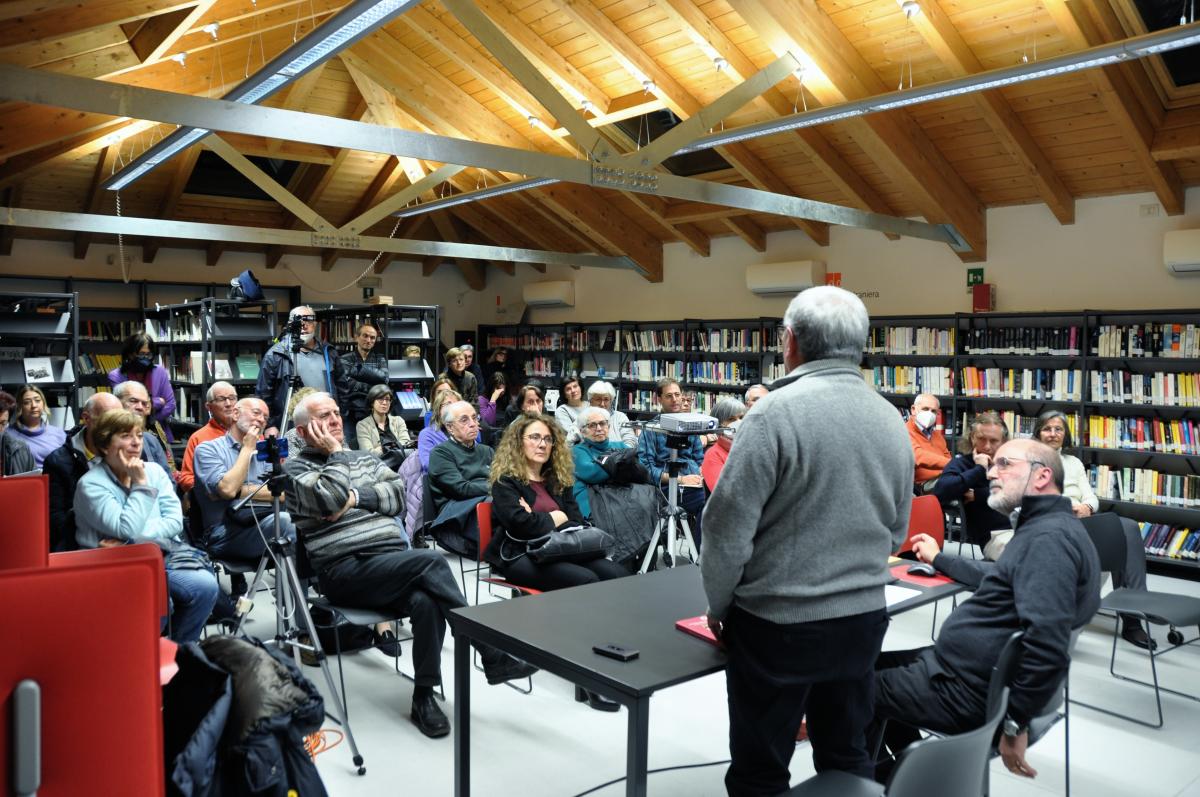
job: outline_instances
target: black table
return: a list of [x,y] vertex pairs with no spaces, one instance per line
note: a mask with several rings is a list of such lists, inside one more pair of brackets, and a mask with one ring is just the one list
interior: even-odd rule
[[[673,628],[677,620],[702,614],[707,604],[698,567],[687,565],[671,569],[527,597],[452,610],[451,621],[455,636],[455,796],[466,797],[470,792],[470,703],[471,653],[470,640],[492,645],[573,683],[623,704],[628,709],[626,795],[642,797],[646,794],[649,699],[655,691],[723,670],[727,657],[718,647]],[[963,586],[953,583],[924,588],[904,582],[900,585],[922,590],[922,594],[888,608],[894,615],[963,591]],[[640,657],[630,662],[619,662],[594,653],[591,646],[611,643],[640,650]]]

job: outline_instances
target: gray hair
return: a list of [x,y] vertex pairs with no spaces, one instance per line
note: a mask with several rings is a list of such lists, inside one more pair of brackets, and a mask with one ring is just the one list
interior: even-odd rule
[[869,315],[862,301],[852,293],[836,286],[819,286],[803,290],[792,300],[785,313],[783,323],[791,330],[799,354],[805,362],[827,359],[850,360],[857,364],[861,360],[869,328]]
[[454,413],[451,409],[458,404],[465,404],[470,408],[474,409],[474,405],[470,402],[465,401],[460,398],[460,400],[444,404],[441,409],[441,422],[443,427],[448,427],[453,420]]
[[959,441],[958,448],[961,453],[970,454],[974,448],[973,437],[981,426],[999,426],[1002,431],[1002,441],[1007,442],[1011,436],[1006,423],[998,412],[991,410],[983,410],[975,414],[970,421],[966,433]]
[[578,414],[576,420],[576,426],[581,432],[585,431],[590,418],[596,415],[600,415],[603,420],[610,420],[610,413],[602,407],[586,406]]
[[217,381],[212,384],[206,392],[206,396],[205,397],[206,403],[212,403],[214,400],[214,391],[219,387],[224,387],[231,390],[235,390],[233,386],[229,382],[223,381]]
[[743,402],[748,403],[750,399],[750,392],[756,389],[762,389],[769,392],[769,388],[765,385],[761,383],[757,383],[749,386],[746,390],[743,397]]
[[265,406],[265,402],[257,396],[247,396],[238,400],[235,406],[240,411],[244,406],[248,406],[256,402],[262,403]]
[[313,403],[323,400],[334,400],[330,394],[325,392],[316,392],[305,397],[298,402],[293,412],[292,419],[293,426],[298,427],[307,426],[311,418],[311,412],[310,408]]
[[308,312],[304,315],[313,315],[315,314],[312,307],[307,305],[301,305],[291,308],[288,317],[289,321],[293,320],[296,316],[301,315],[301,311],[307,310]]
[[588,387],[586,395],[590,397],[593,395],[604,395],[609,397],[615,399],[616,393],[615,389],[611,383],[603,380],[597,380]]
[[149,392],[143,384],[135,380],[128,380],[120,383],[113,388],[113,394],[119,399],[123,400],[130,391],[139,386],[149,397]]
[[745,404],[735,398],[727,397],[717,401],[713,408],[712,413],[720,425],[736,417],[745,415],[747,410]]

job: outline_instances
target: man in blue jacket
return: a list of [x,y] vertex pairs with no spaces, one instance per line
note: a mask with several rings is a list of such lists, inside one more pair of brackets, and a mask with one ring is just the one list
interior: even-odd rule
[[316,338],[316,317],[311,307],[300,305],[289,312],[289,324],[297,319],[300,323],[300,346],[293,355],[293,338],[290,333],[283,336],[263,357],[255,394],[268,404],[269,411],[268,426],[265,435],[278,433],[286,408],[287,394],[294,372],[299,374],[302,386],[328,393],[336,398],[340,406],[347,407],[345,378],[339,355],[331,345]]
[[[704,508],[706,497],[701,470],[705,452],[700,435],[686,437],[687,446],[678,451],[677,459],[684,464],[679,477],[679,503],[688,514],[694,518],[690,528],[696,546],[701,545],[701,514]],[[658,484],[665,493],[668,488],[668,466],[671,451],[666,434],[645,429],[638,438],[638,461],[648,470],[653,484]],[[670,378],[658,380],[656,388],[662,414],[684,413],[684,395],[678,381]]]

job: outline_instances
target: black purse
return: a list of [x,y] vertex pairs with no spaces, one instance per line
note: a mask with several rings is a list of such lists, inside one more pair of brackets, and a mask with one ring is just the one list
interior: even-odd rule
[[530,540],[516,540],[505,531],[500,548],[500,557],[505,562],[512,562],[524,555],[528,556],[537,564],[550,564],[558,562],[586,562],[605,557],[615,544],[614,538],[605,531],[594,526],[570,525]]

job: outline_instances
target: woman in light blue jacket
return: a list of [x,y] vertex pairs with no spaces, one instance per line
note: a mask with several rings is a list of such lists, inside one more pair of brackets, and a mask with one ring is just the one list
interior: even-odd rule
[[93,465],[78,483],[74,499],[77,541],[82,549],[136,543],[153,543],[162,550],[171,605],[171,638],[178,642],[197,641],[218,595],[218,585],[207,556],[184,541],[182,510],[171,479],[159,465],[141,461],[143,427],[141,418],[126,410],[114,410],[101,416],[93,431],[93,441],[104,459]]

